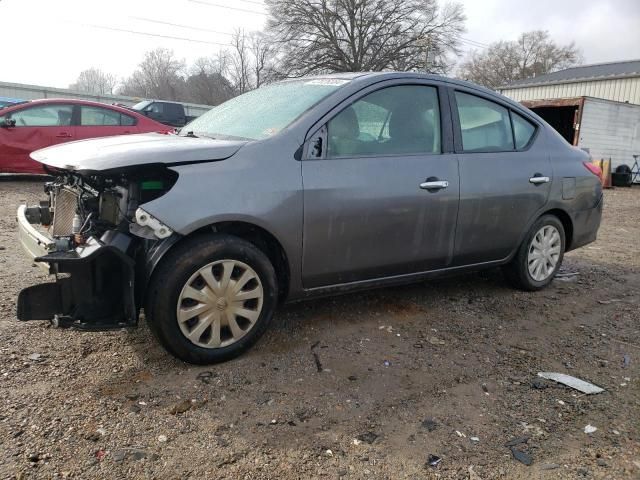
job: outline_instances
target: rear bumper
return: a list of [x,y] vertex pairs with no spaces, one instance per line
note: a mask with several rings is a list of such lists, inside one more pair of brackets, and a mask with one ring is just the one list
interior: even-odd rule
[[593,208],[577,212],[573,216],[573,238],[569,250],[573,250],[593,242],[597,239],[597,233],[601,222],[604,199],[604,195],[601,195],[597,203]]

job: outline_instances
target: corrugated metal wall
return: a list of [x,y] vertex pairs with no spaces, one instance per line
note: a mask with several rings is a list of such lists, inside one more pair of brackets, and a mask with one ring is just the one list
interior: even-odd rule
[[640,153],[640,106],[615,103],[588,97],[585,101],[579,133],[578,147],[587,148],[594,159],[612,159],[612,169],[623,163],[630,166],[634,164],[632,155]]
[[[63,98],[87,100],[110,104],[115,103],[119,103],[130,106],[144,99],[115,95],[96,95],[64,89],[23,84],[19,84],[4,82],[0,82],[0,96],[27,100],[47,98]],[[183,103],[187,115],[198,116],[206,112],[212,108],[211,106],[187,103]]]
[[626,78],[609,80],[589,81],[551,85],[534,86],[521,88],[501,89],[500,93],[517,101],[580,97],[581,96],[588,96],[623,102],[627,102],[635,104],[640,104],[640,77],[634,78]]

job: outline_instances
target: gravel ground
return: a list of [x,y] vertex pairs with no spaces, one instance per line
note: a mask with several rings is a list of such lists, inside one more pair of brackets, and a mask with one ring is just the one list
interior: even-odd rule
[[[20,202],[38,200],[42,186],[34,181],[0,180],[0,478],[297,479],[301,478],[454,479],[640,478],[640,188],[607,190],[605,214],[598,242],[566,256],[564,270],[580,274],[535,294],[509,289],[499,272],[493,271],[408,286],[290,305],[280,310],[269,332],[254,349],[237,360],[211,367],[192,367],[170,357],[152,340],[145,325],[134,331],[83,333],[51,328],[46,322],[16,322],[14,301],[19,290],[46,277],[24,257],[16,239],[15,212]],[[567,372],[606,388],[604,393],[587,396],[553,382],[536,380],[537,371]],[[524,435],[530,439],[516,447],[534,460],[529,467],[517,461],[505,442]],[[442,460],[434,467],[427,464],[430,454]],[[586,425],[598,427],[593,434],[583,432]]]

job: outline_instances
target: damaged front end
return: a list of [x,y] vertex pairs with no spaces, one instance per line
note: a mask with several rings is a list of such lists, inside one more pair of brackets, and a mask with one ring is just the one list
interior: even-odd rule
[[45,192],[48,198],[36,206],[20,206],[17,216],[20,241],[31,258],[44,266],[55,278],[54,282],[31,286],[21,291],[18,298],[17,316],[19,320],[51,320],[56,326],[72,326],[79,329],[98,330],[135,326],[148,275],[146,268],[148,256],[163,243],[171,243],[176,234],[166,225],[146,212],[143,205],[165,194],[177,182],[177,173],[164,165],[146,165],[102,171],[60,171],[53,181],[45,184]]

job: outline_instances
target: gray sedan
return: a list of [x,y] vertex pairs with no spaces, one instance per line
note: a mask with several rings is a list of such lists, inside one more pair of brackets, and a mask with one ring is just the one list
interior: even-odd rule
[[532,291],[548,286],[561,265],[564,253],[595,240],[601,217],[602,193],[598,170],[591,165],[588,154],[573,147],[535,114],[513,101],[476,85],[441,77],[409,73],[363,73],[304,78],[272,84],[230,100],[185,126],[179,135],[145,134],[74,142],[37,151],[31,155],[56,178],[44,187],[48,198],[36,206],[21,206],[18,212],[20,239],[31,256],[57,277],[54,282],[28,287],[18,295],[19,320],[49,319],[57,326],[91,330],[136,326],[141,309],[158,340],[173,354],[188,362],[206,364],[230,359],[250,347],[263,334],[280,302],[416,281],[453,273],[501,266],[513,286]]

